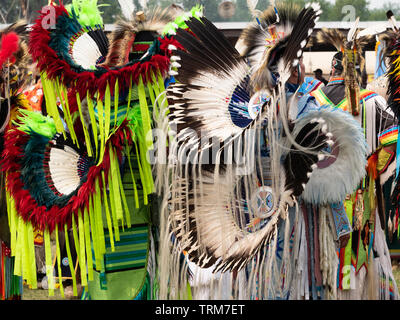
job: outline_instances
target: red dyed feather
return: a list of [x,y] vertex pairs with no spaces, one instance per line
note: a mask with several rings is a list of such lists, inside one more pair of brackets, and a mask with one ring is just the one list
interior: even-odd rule
[[18,47],[19,39],[18,35],[14,32],[10,32],[10,33],[3,35],[1,39],[0,50],[0,67],[2,67],[5,62],[10,59],[11,62],[15,62],[15,57],[13,57],[13,54],[18,51]]
[[371,177],[375,180],[377,179],[378,175],[377,167],[378,159],[378,152],[376,152],[372,154],[368,159],[366,170]]
[[[173,44],[179,48],[183,48],[175,39],[159,38],[160,46],[164,52],[165,56],[159,55],[155,55],[148,61],[143,63],[139,62],[133,65],[123,67],[116,70],[108,69],[108,72],[98,77],[92,72],[86,72],[78,73],[72,70],[70,65],[58,57],[55,51],[49,47],[50,35],[50,30],[43,27],[42,20],[47,18],[43,13],[36,21],[30,34],[29,49],[32,56],[33,60],[37,61],[39,71],[46,71],[48,78],[54,80],[59,77],[65,86],[69,87],[73,83],[77,92],[84,97],[88,91],[92,98],[96,92],[100,92],[100,98],[103,98],[107,85],[110,84],[110,93],[113,95],[115,81],[118,79],[120,86],[124,84],[127,88],[129,85],[128,81],[132,76],[132,81],[137,84],[140,74],[144,82],[149,81],[151,72],[157,73],[158,69],[163,76],[169,71],[169,57],[172,51],[168,50],[168,44]],[[62,5],[58,6],[53,5],[56,13],[56,20],[59,16],[68,15],[68,13]]]
[[53,206],[47,210],[45,206],[40,206],[25,187],[21,177],[21,160],[23,156],[23,147],[29,139],[29,135],[16,129],[6,131],[4,135],[4,148],[0,162],[1,171],[7,172],[7,189],[15,200],[15,204],[18,215],[22,217],[24,221],[30,221],[34,227],[42,231],[48,228],[51,233],[57,224],[61,228],[67,223],[70,227],[73,213],[77,219],[78,209],[82,210],[89,205],[89,198],[95,191],[95,181],[99,179],[100,191],[102,191],[103,187],[101,176],[103,170],[107,179],[110,166],[109,148],[111,144],[116,151],[118,159],[122,159],[122,150],[124,137],[128,138],[128,144],[132,144],[130,131],[125,121],[116,132],[107,144],[103,161],[100,165],[91,167],[88,173],[86,182],[82,184],[76,195],[70,198],[69,202],[63,207]]

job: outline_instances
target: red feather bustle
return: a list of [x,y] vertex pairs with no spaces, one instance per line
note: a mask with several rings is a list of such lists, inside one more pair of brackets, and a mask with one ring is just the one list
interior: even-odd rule
[[[113,94],[114,86],[117,79],[120,87],[129,88],[131,77],[134,84],[138,84],[140,75],[142,77],[144,84],[151,79],[151,73],[157,74],[159,70],[163,76],[168,72],[170,64],[170,55],[171,51],[167,50],[168,44],[173,44],[180,48],[180,44],[175,39],[159,38],[161,51],[166,55],[157,54],[153,55],[148,61],[137,63],[118,68],[108,68],[107,72],[97,77],[94,72],[88,71],[79,73],[73,70],[70,65],[59,57],[55,51],[49,46],[51,29],[45,27],[41,20],[46,19],[46,15],[42,14],[35,22],[30,33],[29,48],[30,53],[34,61],[37,61],[37,66],[40,72],[46,72],[49,79],[54,80],[58,78],[67,87],[73,84],[76,91],[84,98],[88,91],[92,98],[99,91],[101,99],[104,95],[107,85],[109,85],[111,95]],[[61,15],[68,15],[68,13],[62,5],[58,6],[53,5],[55,9],[56,22]]]
[[[89,169],[86,182],[81,185],[76,195],[72,196],[64,207],[59,207],[55,205],[49,208],[43,206],[39,206],[36,200],[31,196],[30,191],[26,189],[21,176],[21,161],[23,157],[24,146],[29,139],[29,135],[17,129],[11,129],[5,132],[4,139],[4,148],[0,162],[1,171],[7,173],[7,178],[6,187],[15,201],[15,207],[18,214],[22,217],[25,222],[30,221],[34,227],[42,231],[48,228],[51,233],[57,224],[60,227],[66,224],[70,227],[73,213],[77,219],[78,210],[89,206],[89,199],[95,192],[95,181],[99,181],[100,190],[102,190],[102,170],[107,180],[110,164],[109,149],[111,145],[116,152],[119,161],[122,159],[122,150],[124,145],[122,142],[126,137],[128,140],[128,144],[132,144],[130,131],[127,126],[126,120],[119,128],[110,140],[106,147],[103,160],[98,166],[93,166]],[[106,186],[108,181],[105,181]]]

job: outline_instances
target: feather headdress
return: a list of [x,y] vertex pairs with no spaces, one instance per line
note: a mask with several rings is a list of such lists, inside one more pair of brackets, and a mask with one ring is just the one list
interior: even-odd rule
[[357,27],[358,25],[358,19],[345,37],[343,33],[336,29],[323,29],[317,34],[316,41],[320,43],[328,43],[335,47],[337,51],[343,53],[341,61],[339,61],[340,65],[343,66],[343,72],[346,88],[346,96],[350,104],[352,115],[358,115],[360,111],[359,100],[359,85],[361,81],[361,71],[365,65],[365,61],[362,54],[362,50],[369,41],[373,35],[368,32],[361,33]]
[[312,7],[312,10],[303,9],[292,3],[279,3],[276,7],[272,6],[256,18],[242,33],[236,46],[241,55],[247,57],[249,63],[252,68],[252,81],[257,84],[259,89],[271,90],[276,84],[276,79],[279,75],[278,69],[280,64],[286,66],[290,63],[294,67],[297,65],[300,58],[315,25],[319,18],[321,11],[319,5],[315,3],[306,5]]
[[[71,6],[68,11],[64,6],[52,5],[56,14],[55,26],[47,28],[44,21],[45,15],[39,17],[30,34],[30,51],[34,60],[38,63],[49,115],[54,117],[58,132],[64,132],[57,104],[57,99],[61,101],[62,108],[71,110],[64,110],[65,122],[74,140],[74,131],[78,129],[84,133],[86,147],[90,157],[94,151],[99,162],[100,162],[108,136],[121,122],[116,117],[110,122],[111,110],[118,114],[119,104],[129,107],[133,99],[139,98],[145,138],[151,128],[151,119],[146,98],[145,87],[158,86],[160,79],[166,75],[169,69],[169,53],[168,46],[175,41],[169,38],[160,38],[157,32],[165,24],[151,25],[157,21],[160,13],[162,17],[161,21],[167,22],[167,15],[166,11],[156,13],[147,19],[148,23],[138,21],[128,28],[117,29],[110,45],[103,29],[102,20],[97,8],[97,1],[89,1],[87,6],[78,1],[79,7]],[[139,30],[145,30],[146,26],[155,32],[143,52],[132,46]],[[124,64],[112,66],[113,62],[109,65],[107,59],[112,60],[113,54],[117,54],[118,59],[123,59]],[[130,35],[129,43],[118,45],[118,34],[125,36]],[[93,132],[96,128],[94,113],[100,114],[98,119],[100,123],[99,131]],[[76,124],[72,116],[74,112],[80,115]],[[97,144],[97,132],[100,133],[99,149],[92,144]],[[129,56],[132,50],[140,55]],[[113,51],[117,45],[122,51]],[[87,15],[90,11],[93,17]],[[154,92],[152,96],[159,95]],[[147,142],[146,147],[151,145]]]
[[[139,57],[130,57],[124,65],[112,67],[105,65],[105,59],[109,51],[109,42],[104,32],[102,19],[96,0],[76,0],[67,8],[62,5],[51,4],[55,17],[53,26],[43,13],[33,25],[29,40],[29,49],[40,73],[46,105],[43,114],[25,112],[19,117],[15,128],[5,132],[5,147],[2,154],[1,170],[6,174],[6,194],[9,205],[8,209],[13,218],[10,226],[13,250],[20,264],[15,269],[32,287],[36,287],[36,273],[26,267],[34,264],[33,246],[23,246],[18,244],[32,239],[32,229],[36,228],[44,233],[50,293],[54,288],[51,263],[50,234],[54,231],[58,242],[58,232],[72,228],[80,231],[76,241],[82,281],[84,287],[93,277],[93,269],[100,270],[105,252],[104,228],[109,230],[112,249],[114,241],[119,241],[119,227],[131,227],[131,208],[147,205],[154,186],[150,164],[145,155],[152,145],[151,132],[152,121],[150,103],[156,112],[166,105],[162,98],[165,93],[164,78],[169,72],[170,46],[180,46],[174,39],[155,34],[150,45]],[[128,205],[125,193],[126,183],[123,179],[123,163],[128,163],[130,170],[129,189],[135,193],[133,207]],[[92,260],[91,241],[95,253]],[[108,219],[103,221],[103,212]],[[139,173],[132,173],[138,167]],[[138,197],[138,189],[143,196]]]
[[0,132],[3,132],[9,121],[14,104],[21,101],[18,92],[23,90],[28,81],[28,77],[30,57],[27,52],[27,36],[26,23],[22,20],[11,25],[4,30],[0,31]]
[[399,87],[400,86],[399,77],[399,67],[400,45],[400,34],[395,17],[394,16],[392,11],[387,11],[387,17],[393,27],[385,33],[380,37],[381,42],[385,44],[385,47],[383,51],[383,58],[387,60],[388,69],[386,74],[388,81],[387,93],[388,99],[388,105],[394,113],[397,119],[400,119]]
[[[115,29],[111,35],[111,42],[109,52],[106,59],[105,65],[112,67],[124,65],[129,62],[129,54],[133,52],[146,52],[150,45],[141,42],[151,43],[156,38],[162,34],[164,29],[167,24],[175,20],[176,16],[167,8],[163,9],[156,7],[155,9],[151,10],[132,12],[132,18],[129,20],[125,20],[121,19],[116,22]],[[141,44],[134,44],[135,40]]]
[[[67,11],[64,6],[53,5],[56,16],[55,26],[47,26],[45,22],[46,15],[40,16],[33,27],[30,36],[30,51],[34,60],[38,62],[38,68],[41,73],[46,73],[47,79],[58,82],[68,88],[73,84],[76,91],[83,97],[89,92],[91,98],[97,93],[103,98],[108,85],[113,95],[115,84],[118,80],[119,85],[127,89],[131,83],[138,83],[140,76],[145,83],[151,78],[151,72],[155,74],[159,71],[162,75],[166,74],[169,68],[169,58],[164,54],[166,50],[159,47],[153,49],[149,55],[142,59],[127,60],[124,65],[109,66],[104,62],[111,50],[109,42],[103,30],[103,26],[98,24],[86,26],[81,24],[79,16],[74,10]],[[113,38],[123,38],[127,33],[137,31],[137,27],[132,26],[124,22]],[[119,46],[123,52],[127,52],[125,46]],[[164,19],[168,14],[164,11],[163,15]],[[166,43],[162,48],[169,47]],[[155,23],[155,19],[149,21]],[[131,38],[132,43],[135,38]]]
[[[387,83],[387,100],[388,106],[393,112],[398,122],[400,118],[400,97],[399,93],[400,83],[400,74],[399,70],[400,62],[400,29],[392,11],[388,11],[387,15],[391,28],[385,34],[381,35],[380,40],[384,45],[382,57],[386,60],[387,69],[386,73]],[[394,206],[398,207],[400,200],[400,184],[399,167],[400,169],[399,151],[397,147],[396,164],[396,172],[395,181],[396,185],[392,188],[391,201]]]

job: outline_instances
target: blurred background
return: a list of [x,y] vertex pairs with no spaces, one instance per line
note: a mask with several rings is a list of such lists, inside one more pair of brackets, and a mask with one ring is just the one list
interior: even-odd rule
[[[137,8],[151,7],[159,4],[162,7],[166,7],[173,3],[180,4],[187,10],[197,4],[203,5],[205,9],[205,16],[210,20],[214,22],[247,22],[251,20],[246,0],[180,0],[176,1],[170,0],[153,0],[145,1],[133,0]],[[360,21],[382,21],[386,20],[385,12],[390,8],[396,16],[400,9],[400,2],[395,0],[318,0],[323,11],[320,21],[342,21],[346,16],[346,6],[350,5],[355,8],[356,15],[360,17]],[[0,0],[0,24],[5,24],[13,22],[20,18],[24,18],[32,23],[38,15],[38,11],[44,6],[48,4],[48,0]],[[112,24],[121,13],[120,7],[117,0],[97,0],[102,7],[103,16],[105,24]],[[269,6],[269,0],[259,0],[257,8],[263,10]],[[292,2],[297,3],[302,6],[309,1],[303,0],[285,0],[285,2]],[[70,3],[70,0],[64,0],[64,4]]]
[[[360,18],[360,27],[365,28],[378,23],[386,23],[386,10],[392,10],[395,16],[400,16],[400,1],[390,0],[319,0],[323,13],[315,31],[324,27],[341,28],[344,32],[351,27],[357,16]],[[138,10],[159,6],[164,8],[174,3],[188,10],[198,3],[204,7],[204,14],[210,20],[216,23],[217,27],[222,30],[231,42],[235,43],[241,31],[251,19],[246,0],[144,0],[132,0]],[[0,0],[0,26],[12,23],[22,18],[26,19],[29,23],[33,23],[39,14],[42,7],[48,4],[50,0]],[[307,75],[312,75],[314,70],[321,69],[324,77],[328,77],[331,59],[334,53],[334,47],[320,45],[308,48],[304,55],[304,60]],[[103,15],[106,31],[111,31],[117,18],[122,15],[118,0],[98,0]],[[371,42],[366,49],[365,55],[368,80],[372,80],[374,75],[376,58],[375,51],[375,42]],[[258,0],[257,9],[262,10],[266,9],[270,4],[268,0]],[[293,2],[302,6],[311,0],[285,0],[285,2]],[[64,4],[68,4],[72,0],[64,0]]]

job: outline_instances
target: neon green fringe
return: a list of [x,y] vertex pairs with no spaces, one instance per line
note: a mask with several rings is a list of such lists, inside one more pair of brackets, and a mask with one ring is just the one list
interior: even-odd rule
[[[102,163],[107,145],[109,142],[110,169],[107,175],[109,183],[105,183],[105,172],[101,170],[101,175],[94,182],[95,191],[89,198],[88,206],[72,215],[72,232],[79,265],[82,286],[86,287],[93,278],[93,269],[104,268],[103,258],[106,251],[104,228],[108,228],[110,236],[111,250],[115,251],[115,242],[120,240],[120,227],[131,227],[131,216],[123,185],[123,181],[117,154],[109,139],[126,118],[134,142],[130,147],[127,140],[123,151],[126,156],[133,184],[135,207],[139,208],[141,204],[138,195],[137,181],[139,177],[143,188],[143,204],[147,205],[149,201],[148,196],[155,191],[151,165],[147,158],[147,152],[153,147],[151,106],[156,116],[167,111],[164,82],[160,72],[150,75],[151,80],[145,84],[140,76],[137,87],[130,83],[127,104],[127,112],[123,119],[118,119],[119,99],[119,85],[117,80],[114,89],[114,97],[111,97],[110,86],[107,85],[104,100],[100,100],[98,92],[93,98],[89,94],[85,95],[91,126],[81,119],[88,155],[96,158],[98,164]],[[28,133],[31,129],[49,138],[53,137],[56,132],[63,133],[65,138],[68,131],[73,142],[79,147],[78,139],[74,129],[74,123],[78,118],[83,119],[85,103],[83,103],[80,96],[76,94],[78,112],[71,114],[66,87],[57,79],[53,81],[48,79],[44,71],[41,76],[49,116],[45,117],[37,113],[23,110],[20,119],[19,129]],[[34,237],[32,224],[24,221],[17,214],[13,197],[6,191],[7,207],[11,238],[11,254],[15,257],[14,274],[21,276],[33,288],[37,288]],[[77,286],[76,271],[72,258],[67,225],[57,225],[54,231],[56,249],[54,259],[51,248],[51,236],[47,227],[44,232],[46,271],[49,287],[49,295],[54,295],[55,284],[54,263],[58,261],[58,284],[62,295],[64,296],[64,289],[62,285],[61,258],[59,235],[60,228],[65,232],[65,243],[73,285],[73,294],[77,297]],[[139,174],[136,178],[133,172],[132,158],[136,159]],[[58,110],[57,99],[63,108],[65,128]],[[95,102],[98,115],[97,122],[95,115]],[[111,112],[114,112],[114,120],[111,124]],[[138,101],[133,102],[131,97],[138,97]],[[91,135],[94,139],[94,145],[91,145]],[[93,248],[95,267],[93,263],[92,245]],[[114,111],[111,104],[113,98]]]

